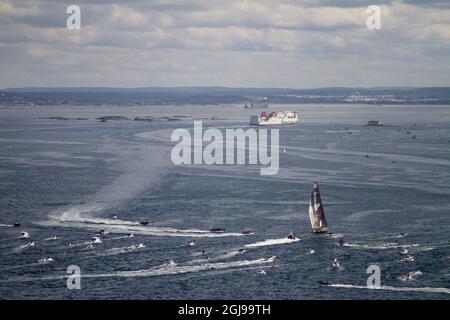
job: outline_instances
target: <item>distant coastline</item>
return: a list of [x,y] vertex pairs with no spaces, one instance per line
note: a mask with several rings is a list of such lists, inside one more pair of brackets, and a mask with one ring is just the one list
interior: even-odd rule
[[67,105],[94,106],[115,105],[130,106],[153,105],[197,105],[244,104],[250,102],[263,101],[269,104],[297,104],[301,103],[310,104],[318,103],[323,104],[358,104],[381,105],[450,105],[450,87],[422,87],[418,88],[404,87],[347,88],[343,87],[307,89],[271,88],[240,88],[218,87],[152,87],[130,88],[88,87],[27,87],[23,88],[11,88],[0,90],[0,106],[62,106]]

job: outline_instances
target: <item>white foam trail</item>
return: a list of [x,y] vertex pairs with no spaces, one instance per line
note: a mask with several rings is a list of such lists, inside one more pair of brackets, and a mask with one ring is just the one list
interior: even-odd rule
[[[170,275],[184,274],[212,270],[242,269],[251,266],[262,266],[271,264],[273,262],[264,258],[259,259],[227,262],[207,263],[197,265],[168,266],[167,264],[158,266],[148,269],[132,271],[121,271],[98,274],[82,274],[81,278],[95,278],[118,277],[130,278],[131,277],[146,277]],[[4,281],[0,281],[0,282],[23,282],[41,280],[51,280],[66,279],[68,275],[61,275],[59,276],[55,276],[36,278],[21,278],[11,279]]]
[[344,234],[342,233],[332,233],[334,234],[330,234],[330,237],[334,239],[339,239],[344,237]]
[[[62,209],[65,211],[58,210],[49,215],[50,220],[39,223],[48,226],[71,227],[97,229],[102,228],[111,233],[130,233],[153,236],[203,237],[220,237],[241,236],[241,233],[213,233],[208,230],[187,229],[187,230],[163,227],[147,226],[140,225],[135,221],[129,221],[98,218],[101,213],[110,208],[125,201],[131,200],[138,194],[142,192],[149,187],[150,183],[156,183],[162,171],[166,169],[170,152],[169,146],[151,146],[147,144],[140,144],[139,149],[132,158],[128,155],[121,158],[124,168],[124,173],[116,178],[111,184],[103,188],[93,195],[88,204]],[[116,148],[116,141],[111,141],[107,146],[112,148]]]
[[24,244],[26,245],[21,245],[13,250],[15,251],[13,252],[17,252],[16,253],[21,251],[24,250],[31,249],[35,247],[33,246],[28,245],[30,244]]
[[[221,254],[217,256],[211,257],[208,254],[207,259],[205,256],[203,259],[199,259],[193,260],[187,263],[189,264],[204,263],[205,261],[210,262],[214,262],[224,260],[237,256],[237,255],[245,253],[247,251],[232,250],[225,253]],[[194,255],[201,255],[201,253],[197,253]]]
[[408,248],[419,247],[419,244],[411,244],[401,245],[397,243],[388,243],[375,245],[363,244],[359,244],[345,243],[341,246],[348,247],[359,249],[383,250],[400,249],[404,248]]
[[0,227],[14,227],[12,225],[4,224],[0,224]]
[[96,218],[92,215],[103,210],[102,206],[94,205],[89,207],[85,206],[75,207],[70,208],[61,214],[52,216],[51,221],[43,222],[41,224],[64,227],[72,227],[87,228],[97,230],[101,228],[110,233],[120,233],[131,234],[129,233],[152,236],[165,236],[188,237],[192,238],[201,237],[230,237],[243,236],[243,233],[223,232],[217,233],[199,229],[180,229],[165,227],[148,226],[140,225],[138,221],[131,221],[114,219],[100,218]]
[[133,245],[128,246],[113,248],[107,249],[103,251],[90,254],[87,255],[87,259],[107,256],[111,256],[115,255],[128,253],[140,251],[141,250],[146,248],[138,248],[136,243],[136,245],[132,246]]
[[210,270],[225,269],[243,267],[255,265],[262,265],[270,263],[265,259],[258,259],[254,260],[248,260],[228,262],[207,263],[200,265],[190,266],[160,267],[153,269],[133,271],[124,271],[111,273],[92,275],[84,275],[83,277],[95,278],[98,277],[139,277],[158,276],[165,275],[180,274],[203,271]]
[[407,292],[411,292],[434,293],[441,293],[450,294],[450,289],[446,288],[432,287],[398,287],[388,286],[372,287],[356,285],[346,284],[331,284],[327,285],[327,286],[339,288],[360,289],[377,290],[398,291]]
[[22,268],[38,266],[44,265],[42,263],[36,262],[35,263],[31,263],[20,265],[16,265],[3,268],[0,269],[2,271],[7,271]]
[[357,133],[361,131],[359,130],[327,130],[324,132],[328,134],[333,133]]
[[244,245],[244,247],[249,248],[253,248],[267,246],[278,245],[283,244],[287,244],[299,241],[301,239],[294,239],[283,238],[279,239],[269,239],[262,241],[257,242],[250,244]]

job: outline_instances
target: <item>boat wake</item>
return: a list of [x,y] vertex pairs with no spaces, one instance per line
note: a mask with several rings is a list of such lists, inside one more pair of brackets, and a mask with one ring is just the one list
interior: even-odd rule
[[414,248],[419,247],[419,244],[407,244],[403,245],[396,243],[389,243],[377,244],[373,245],[367,244],[346,243],[345,243],[341,246],[348,247],[359,249],[383,250],[401,249],[406,248]]
[[294,243],[295,242],[299,241],[301,240],[297,238],[297,239],[282,238],[280,239],[268,239],[266,240],[253,243],[244,245],[245,248],[253,248],[260,247],[277,245]]
[[243,233],[223,232],[211,232],[210,230],[192,229],[180,229],[165,227],[159,227],[147,225],[142,225],[137,221],[132,221],[115,219],[101,218],[94,217],[94,214],[103,210],[101,206],[88,206],[72,207],[61,214],[53,215],[51,220],[39,223],[42,225],[64,227],[74,227],[97,230],[102,227],[107,233],[126,234],[135,234],[153,236],[164,236],[187,237],[193,238],[198,237],[228,237],[243,236]]
[[146,247],[142,244],[135,244],[137,245],[133,245],[121,247],[107,249],[103,251],[91,253],[87,254],[86,259],[93,258],[103,257],[116,255],[134,252],[140,251]]
[[[226,262],[221,262],[211,263],[207,262],[203,264],[193,265],[178,265],[172,261],[167,264],[161,265],[148,269],[132,271],[119,271],[106,273],[92,274],[82,274],[81,278],[105,278],[109,277],[118,278],[150,277],[193,273],[212,270],[233,270],[244,269],[248,267],[261,266],[267,266],[272,264],[273,259],[265,258],[261,258],[261,259]],[[52,276],[37,278],[23,278],[9,279],[1,282],[24,282],[40,280],[53,280],[66,279],[68,275],[59,275],[57,276]]]
[[397,291],[410,292],[433,293],[441,293],[450,294],[450,289],[446,288],[432,287],[400,287],[386,286],[372,287],[356,285],[346,284],[330,284],[326,286],[338,288],[359,289],[378,290]]

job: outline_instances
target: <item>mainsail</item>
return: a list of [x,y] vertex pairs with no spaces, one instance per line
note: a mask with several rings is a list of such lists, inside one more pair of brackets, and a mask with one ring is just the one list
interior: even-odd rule
[[320,194],[319,187],[317,182],[315,182],[313,188],[310,198],[309,209],[309,216],[313,232],[319,233],[328,231],[328,228],[323,207],[321,200]]

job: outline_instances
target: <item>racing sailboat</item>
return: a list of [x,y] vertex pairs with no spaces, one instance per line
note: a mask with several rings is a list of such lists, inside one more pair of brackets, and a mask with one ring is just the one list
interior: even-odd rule
[[314,182],[313,189],[310,197],[309,208],[309,216],[311,224],[312,229],[314,233],[324,233],[328,232],[328,226],[326,221],[325,214],[320,195],[319,186],[317,182]]

